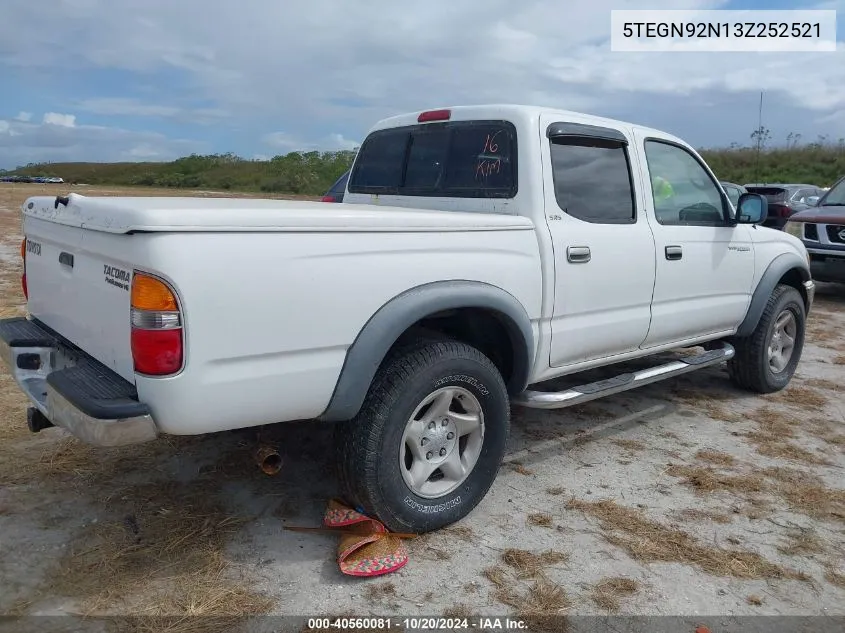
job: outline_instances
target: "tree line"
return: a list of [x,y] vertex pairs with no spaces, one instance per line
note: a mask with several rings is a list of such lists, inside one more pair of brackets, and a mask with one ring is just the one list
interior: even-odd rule
[[[120,186],[145,186],[312,195],[322,195],[351,166],[356,151],[313,152],[293,152],[266,160],[245,159],[233,154],[191,155],[171,162],[107,163],[49,163],[31,164],[6,173],[10,175],[60,177],[67,183]],[[791,182],[829,186],[845,173],[845,138],[834,141],[822,136],[811,142],[803,142],[799,134],[788,134],[786,144],[770,148],[771,132],[762,126],[751,134],[749,145],[733,144],[728,148],[700,149],[700,153],[721,180],[742,184],[754,182]]]

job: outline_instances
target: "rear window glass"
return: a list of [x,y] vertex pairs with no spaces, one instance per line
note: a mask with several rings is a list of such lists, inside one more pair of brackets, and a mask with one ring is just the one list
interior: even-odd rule
[[747,187],[747,192],[763,195],[770,202],[782,201],[786,198],[787,190],[783,188],[773,187]]
[[513,197],[517,191],[516,150],[516,131],[511,123],[500,121],[470,121],[426,124],[373,132],[363,143],[351,175],[348,190],[352,193],[373,193],[437,197]]

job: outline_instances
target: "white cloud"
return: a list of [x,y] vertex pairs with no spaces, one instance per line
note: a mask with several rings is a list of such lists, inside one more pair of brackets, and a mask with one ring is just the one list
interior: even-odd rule
[[29,122],[32,118],[32,113],[24,111],[20,111],[18,115],[14,119],[21,122]]
[[13,121],[0,121],[0,132],[7,131],[0,134],[0,168],[11,168],[33,162],[69,162],[85,160],[124,161],[169,160],[195,152],[206,152],[210,150],[206,143],[180,139],[169,139],[164,135],[152,132],[141,132],[112,127],[85,125],[57,125],[45,120],[42,124]]
[[208,123],[228,116],[227,112],[218,108],[201,108],[183,107],[176,105],[145,103],[133,98],[119,97],[102,97],[96,98],[83,99],[75,103],[75,109],[96,115],[107,116],[144,117],[162,118],[204,123]]
[[43,115],[43,124],[48,125],[56,125],[56,126],[72,128],[76,126],[76,119],[75,115],[50,112],[48,112]]
[[[148,0],[142,4],[130,0],[4,0],[4,20],[0,21],[0,65],[55,76],[86,70],[129,79],[122,93],[116,84],[96,97],[88,85],[85,97],[70,98],[72,111],[100,116],[126,116],[175,121],[207,121],[226,126],[231,138],[249,137],[256,146],[238,150],[247,155],[267,149],[352,148],[377,119],[400,112],[461,103],[524,102],[599,113],[662,127],[686,137],[744,142],[756,123],[756,102],[760,90],[766,91],[766,125],[781,138],[792,130],[812,139],[824,127],[832,137],[845,136],[845,121],[834,114],[845,109],[845,49],[832,53],[619,53],[610,51],[610,9],[642,6],[641,0],[595,0],[554,4],[543,0],[486,0],[485,4],[432,0],[416,10],[392,0],[372,0],[362,6],[330,0],[251,0],[248,12],[241,1],[221,0],[210,7],[204,0]],[[649,9],[708,9],[726,7],[727,0],[650,0]],[[824,0],[823,7],[845,9],[844,0]],[[138,100],[141,84],[150,88]],[[55,32],[74,34],[56,39]]]
[[284,132],[274,132],[265,135],[262,140],[269,147],[286,152],[302,150],[304,151],[313,150],[324,151],[353,150],[361,144],[357,142],[347,139],[341,134],[337,133],[333,133],[316,141],[308,141],[304,139],[296,137]]

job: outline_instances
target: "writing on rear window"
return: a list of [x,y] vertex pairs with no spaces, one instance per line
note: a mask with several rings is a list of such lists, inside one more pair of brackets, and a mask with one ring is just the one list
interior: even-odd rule
[[128,291],[130,283],[131,277],[130,273],[128,271],[104,264],[104,268],[105,282],[109,284]]
[[512,198],[517,190],[516,148],[517,144],[515,127],[508,121],[455,121],[408,126],[381,130],[371,133],[362,145],[350,178],[348,190],[353,193],[440,197],[483,198]]

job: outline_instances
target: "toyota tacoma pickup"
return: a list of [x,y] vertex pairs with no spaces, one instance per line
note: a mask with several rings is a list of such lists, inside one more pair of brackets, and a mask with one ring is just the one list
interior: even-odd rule
[[[794,235],[758,226],[768,206],[761,195],[742,194],[735,206],[697,151],[680,139],[656,129],[567,111],[511,105],[453,107],[405,114],[377,122],[361,144],[341,204],[264,200],[68,196],[30,198],[22,205],[24,277],[28,316],[1,321],[2,354],[29,400],[28,423],[33,431],[56,425],[92,445],[111,446],[150,441],[162,434],[198,434],[297,420],[334,425],[339,486],[345,499],[395,530],[425,532],[455,522],[470,512],[489,491],[504,456],[512,406],[559,409],[725,362],[734,383],[754,393],[771,393],[787,386],[799,362],[814,291],[806,247]],[[578,378],[600,366],[612,376],[598,381]],[[566,375],[576,386],[554,390],[548,381]],[[619,364],[636,359],[640,370]]]

